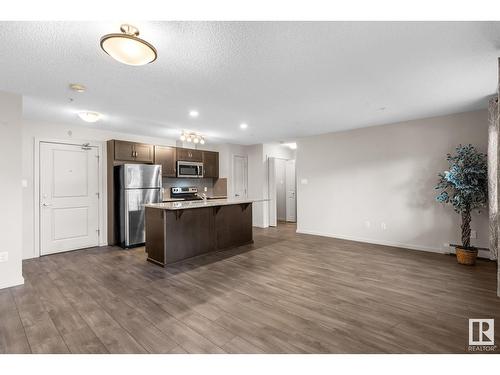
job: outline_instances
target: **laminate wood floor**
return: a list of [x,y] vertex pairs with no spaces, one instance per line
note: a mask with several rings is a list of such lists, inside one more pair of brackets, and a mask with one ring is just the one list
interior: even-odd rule
[[23,262],[24,286],[0,290],[0,353],[334,353],[466,353],[468,342],[468,318],[496,318],[500,328],[500,301],[495,292],[496,263],[482,260],[474,267],[461,266],[450,256],[306,235],[296,235],[294,225],[284,224],[276,228],[254,230],[254,244],[189,260],[164,269],[147,262],[143,248],[124,250],[114,247],[94,248],[47,256]]

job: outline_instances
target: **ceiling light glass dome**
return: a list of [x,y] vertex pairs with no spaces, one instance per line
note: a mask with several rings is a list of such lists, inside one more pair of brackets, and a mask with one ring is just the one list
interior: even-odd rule
[[107,34],[101,38],[100,43],[101,47],[105,52],[116,60],[124,64],[136,66],[149,64],[157,59],[157,52],[153,45],[142,39],[138,38],[139,30],[133,26],[125,24],[120,27],[122,33]]

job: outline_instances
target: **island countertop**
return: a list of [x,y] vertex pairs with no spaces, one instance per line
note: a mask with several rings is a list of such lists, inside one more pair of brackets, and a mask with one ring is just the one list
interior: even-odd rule
[[253,243],[252,216],[253,203],[264,201],[264,199],[231,199],[224,199],[169,202],[145,205],[145,220],[146,242],[145,249],[148,255],[147,260],[158,265],[165,266],[189,258],[210,252]]
[[227,199],[214,199],[208,200],[186,201],[180,201],[157,203],[145,204],[144,206],[148,208],[154,208],[164,210],[179,210],[210,207],[223,206],[251,203],[264,201],[267,199],[238,199],[231,198]]

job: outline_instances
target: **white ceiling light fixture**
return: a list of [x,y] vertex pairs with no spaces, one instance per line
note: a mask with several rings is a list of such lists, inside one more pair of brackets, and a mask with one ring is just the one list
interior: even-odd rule
[[135,66],[145,65],[154,62],[157,58],[157,52],[154,46],[146,41],[138,37],[140,31],[135,27],[128,24],[124,24],[120,26],[121,33],[115,33],[104,35],[100,41],[100,45],[104,52],[105,52],[116,60],[124,64]]
[[80,118],[81,119],[86,122],[93,123],[97,122],[98,121],[102,118],[102,114],[97,112],[91,111],[81,111],[77,113]]
[[191,110],[189,113],[189,116],[193,118],[197,118],[199,116],[199,112],[195,110]]
[[244,123],[241,123],[240,126],[240,128],[244,130],[248,128],[248,124]]
[[180,139],[181,141],[192,142],[196,144],[200,143],[201,144],[205,144],[205,141],[204,136],[200,135],[202,134],[187,132],[189,131],[183,131],[180,137]]
[[86,87],[84,85],[76,83],[73,83],[69,85],[69,86],[71,90],[80,93],[82,93],[86,91]]

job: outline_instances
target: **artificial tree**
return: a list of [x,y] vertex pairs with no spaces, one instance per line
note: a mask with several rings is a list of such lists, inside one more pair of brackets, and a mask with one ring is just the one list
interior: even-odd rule
[[470,144],[466,145],[459,145],[456,149],[456,155],[447,154],[447,160],[449,164],[449,170],[439,174],[440,180],[435,188],[442,191],[435,197],[438,202],[451,204],[456,212],[461,215],[462,246],[466,249],[471,249],[470,243],[471,231],[470,226],[472,210],[483,207],[487,204],[488,196],[487,155],[479,152]]

